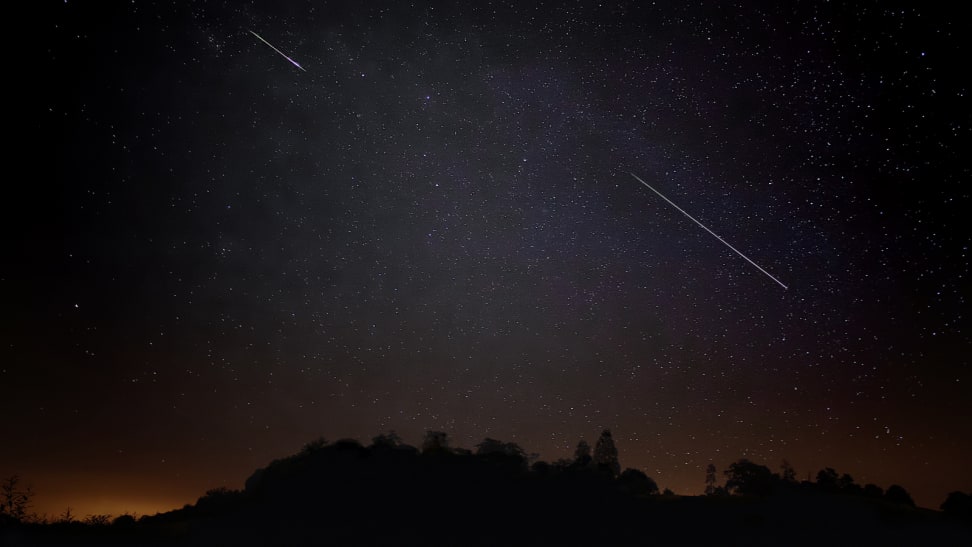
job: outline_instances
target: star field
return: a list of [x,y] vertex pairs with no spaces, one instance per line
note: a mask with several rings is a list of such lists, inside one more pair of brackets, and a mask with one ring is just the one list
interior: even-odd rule
[[[831,466],[863,483],[903,484],[921,505],[936,508],[950,490],[972,491],[972,409],[967,308],[970,234],[962,218],[971,206],[963,142],[970,142],[967,23],[927,6],[828,3],[482,3],[448,6],[354,3],[145,3],[98,6],[70,2],[45,6],[37,62],[50,80],[29,102],[30,133],[46,152],[33,175],[12,180],[0,287],[4,303],[0,376],[0,411],[5,416],[0,471],[33,482],[43,512],[153,512],[183,505],[215,486],[239,487],[251,471],[317,437],[370,439],[392,428],[414,445],[427,429],[447,431],[459,446],[471,447],[487,436],[515,442],[546,460],[570,456],[576,442],[612,428],[624,467],[637,467],[680,494],[701,493],[705,467],[747,457],[775,468],[787,458],[801,477]],[[631,178],[641,177],[788,286],[781,288]],[[306,69],[303,73],[247,32],[253,30]]]

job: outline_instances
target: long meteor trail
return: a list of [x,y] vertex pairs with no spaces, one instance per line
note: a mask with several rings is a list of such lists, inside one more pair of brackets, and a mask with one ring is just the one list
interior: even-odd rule
[[686,212],[666,197],[649,185],[639,177],[633,173],[629,173],[636,179],[688,218],[697,224],[706,231],[712,235],[734,252],[751,264],[783,288],[786,289],[789,288],[768,272],[731,245],[722,238]]
[[305,72],[308,72],[301,65],[292,59],[277,48],[264,39],[252,30],[248,30],[251,34],[271,48],[286,59],[296,67]]

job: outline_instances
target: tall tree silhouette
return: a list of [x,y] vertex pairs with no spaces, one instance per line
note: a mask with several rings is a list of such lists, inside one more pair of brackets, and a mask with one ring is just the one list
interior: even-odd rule
[[712,462],[706,467],[705,484],[705,489],[704,493],[708,496],[714,495],[716,490],[716,475],[717,471],[716,467]]
[[605,429],[602,433],[595,446],[593,458],[594,462],[598,469],[605,470],[615,477],[619,475],[621,470],[618,458],[618,452],[609,429]]
[[585,440],[581,439],[578,443],[574,453],[574,459],[573,463],[578,467],[586,467],[590,466],[593,460],[592,458],[590,445]]
[[788,461],[789,460],[784,459],[781,464],[781,477],[783,481],[790,483],[797,483],[797,476],[796,472],[794,468]]

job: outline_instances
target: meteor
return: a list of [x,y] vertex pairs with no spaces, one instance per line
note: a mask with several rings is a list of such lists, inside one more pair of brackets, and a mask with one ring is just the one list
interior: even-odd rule
[[252,30],[248,30],[251,34],[271,48],[286,59],[296,67],[305,72],[307,71],[298,63],[285,54],[253,31]]
[[737,254],[755,267],[783,288],[786,289],[789,288],[768,272],[731,245],[722,238],[716,234],[670,200],[652,187],[639,177],[633,173],[629,173],[636,179],[688,218],[694,222]]

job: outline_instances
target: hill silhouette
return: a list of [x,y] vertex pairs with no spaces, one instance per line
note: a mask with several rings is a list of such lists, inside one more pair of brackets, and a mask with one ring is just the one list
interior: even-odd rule
[[[620,471],[607,431],[594,458],[579,445],[575,459],[530,464],[518,445],[486,438],[474,451],[449,448],[446,434],[430,431],[421,450],[401,443],[394,434],[377,436],[367,448],[355,440],[309,442],[299,453],[272,462],[247,478],[244,490],[211,489],[192,506],[136,520],[125,515],[112,522],[33,524],[8,521],[1,524],[0,543],[7,545],[522,545],[774,545],[864,544],[889,545],[949,545],[970,538],[969,520],[915,507],[908,498],[853,486],[853,480],[828,482],[832,470],[822,470],[817,483],[798,483],[743,459],[726,469],[726,486],[713,489],[710,496],[659,495],[656,483],[639,470]],[[952,503],[968,512],[961,493]]]

